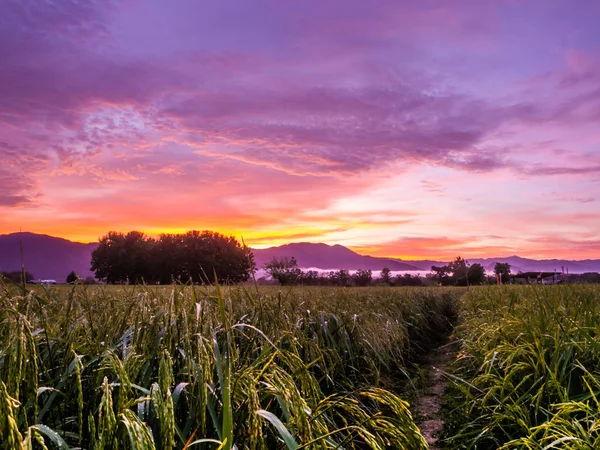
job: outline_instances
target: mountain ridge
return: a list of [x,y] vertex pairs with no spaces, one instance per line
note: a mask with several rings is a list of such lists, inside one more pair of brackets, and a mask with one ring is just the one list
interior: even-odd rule
[[[61,283],[73,269],[84,278],[93,274],[90,270],[91,254],[98,244],[75,242],[62,238],[27,232],[0,235],[0,270],[7,272],[21,269],[20,240],[23,245],[23,258],[26,270],[38,278],[55,279]],[[389,257],[377,257],[359,254],[353,250],[338,244],[333,244],[300,242],[260,249],[253,249],[256,265],[260,268],[272,258],[295,257],[300,268],[318,268],[324,270],[335,270],[344,269],[348,270],[367,269],[378,271],[385,267],[395,271],[429,271],[432,265],[445,265],[448,261],[422,260],[405,260]],[[505,257],[481,258],[466,258],[471,264],[478,263],[483,265],[487,272],[491,272],[496,262],[508,262],[514,274],[519,271],[561,271],[563,266],[572,273],[593,272],[600,272],[600,259],[571,260],[557,259],[538,260],[513,255]]]

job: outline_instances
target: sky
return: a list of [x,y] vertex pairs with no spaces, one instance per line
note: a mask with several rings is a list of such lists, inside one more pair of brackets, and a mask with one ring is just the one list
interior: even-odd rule
[[257,249],[292,242],[322,242],[345,245],[363,254],[413,259],[520,255],[535,258],[600,259],[600,1],[586,0],[320,1],[239,0],[225,1],[165,0],[2,0],[0,10],[0,234],[24,230],[90,243],[110,231],[139,230],[149,234],[209,229],[236,236]]

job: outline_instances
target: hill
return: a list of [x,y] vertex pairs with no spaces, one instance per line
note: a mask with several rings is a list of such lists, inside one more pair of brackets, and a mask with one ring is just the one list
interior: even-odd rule
[[[20,269],[19,239],[22,239],[25,268],[37,278],[54,279],[61,282],[65,280],[68,273],[74,270],[83,278],[94,274],[89,270],[92,251],[96,248],[97,243],[80,243],[45,235],[24,232],[0,235],[0,270],[8,272]],[[345,269],[349,270],[366,269],[377,271],[387,267],[394,271],[406,271],[410,270],[429,271],[432,265],[445,265],[445,262],[428,260],[412,261],[361,255],[341,245],[330,245],[322,243],[293,243],[280,246],[253,250],[257,267],[262,268],[271,258],[295,257],[301,268],[317,268],[326,270]],[[528,259],[514,255],[508,257],[482,258],[467,258],[470,264],[481,263],[488,273],[492,272],[496,262],[506,262],[510,264],[513,273],[520,271],[552,272],[556,270],[560,272],[563,265],[571,273],[600,272],[600,259],[575,261],[555,259],[543,260]]]
[[507,257],[476,259],[468,259],[469,263],[481,263],[488,272],[493,271],[494,266],[497,262],[510,264],[512,273],[517,273],[518,271],[529,272],[561,272],[562,266],[571,273],[600,272],[600,259],[592,260],[578,260],[580,261],[558,259],[538,260],[524,258],[515,255]]
[[20,270],[21,266],[20,247],[20,240],[22,240],[23,254],[23,260],[26,270],[31,273],[34,277],[42,279],[54,279],[60,282],[64,282],[68,274],[73,270],[83,278],[94,274],[90,270],[91,253],[97,247],[96,243],[85,244],[45,235],[24,232],[0,235],[0,270],[7,272]]
[[395,271],[412,270],[420,270],[417,266],[398,260],[361,255],[341,245],[329,245],[321,243],[293,243],[280,246],[253,250],[257,267],[261,267],[270,260],[274,258],[295,257],[300,268],[339,269],[345,269],[350,270],[363,269],[380,270],[385,267]]

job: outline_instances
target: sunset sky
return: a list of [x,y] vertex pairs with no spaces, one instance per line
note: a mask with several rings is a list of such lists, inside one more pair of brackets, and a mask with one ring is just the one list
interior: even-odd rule
[[51,0],[1,0],[0,5],[0,234],[24,230],[92,242],[110,230],[139,230],[151,234],[209,229],[244,238],[250,246],[261,247],[304,241],[346,245],[361,253],[406,258],[438,258],[518,255],[537,258],[600,258],[600,3],[596,0],[343,1]]

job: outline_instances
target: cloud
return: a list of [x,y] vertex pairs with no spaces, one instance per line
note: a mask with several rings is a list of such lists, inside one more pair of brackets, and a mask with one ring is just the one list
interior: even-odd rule
[[561,167],[549,165],[547,164],[537,163],[528,167],[519,169],[521,172],[528,175],[550,176],[563,175],[600,175],[600,165],[587,166],[583,167]]
[[[115,1],[82,3],[64,0],[35,7],[33,3],[5,2],[0,13],[9,19],[0,40],[6,53],[15,56],[0,63],[0,119],[9,124],[27,123],[43,135],[54,134],[52,145],[63,165],[120,147],[153,147],[166,139],[190,147],[204,155],[270,167],[293,175],[336,176],[368,172],[394,161],[434,164],[470,172],[486,172],[508,167],[518,167],[518,161],[508,160],[489,149],[486,140],[513,122],[548,120],[553,117],[532,100],[495,103],[457,89],[437,87],[446,79],[437,73],[424,77],[422,69],[394,66],[382,59],[389,51],[385,43],[397,42],[403,50],[412,47],[410,36],[446,23],[450,32],[466,35],[485,33],[486,28],[472,28],[476,22],[468,9],[425,8],[417,2],[407,2],[401,8],[388,1],[373,9],[352,1],[343,12],[337,7],[309,5],[307,11],[294,12],[281,6],[271,11],[286,23],[285,39],[275,44],[275,52],[265,52],[253,46],[256,30],[252,27],[247,44],[232,48],[226,35],[218,34],[216,49],[190,48],[186,53],[133,56],[117,39],[110,21],[127,9],[143,7]],[[267,5],[259,5],[239,32],[259,23],[263,34],[282,34],[281,24],[256,13]],[[284,48],[305,42],[296,59],[285,58]],[[567,116],[574,108],[564,106],[553,115]],[[593,70],[580,61],[576,65],[579,74]],[[358,52],[358,48],[383,50],[382,55]],[[185,18],[164,12],[168,18],[183,25]],[[399,21],[408,27],[397,34],[390,34]],[[434,62],[427,53],[417,59],[424,64]],[[227,17],[227,11],[214,10],[216,19]],[[193,5],[188,13],[193,16],[201,12]],[[490,13],[484,7],[477,12],[485,17]],[[321,40],[304,40],[313,33]],[[330,74],[322,71],[320,66],[333,68]]]
[[13,207],[34,204],[34,200],[40,195],[37,191],[39,174],[43,172],[47,167],[50,159],[42,152],[36,151],[26,147],[20,147],[4,142],[0,141],[0,161],[3,163],[0,166],[0,206],[4,206]]
[[[483,233],[502,235],[504,225],[524,243],[521,231],[545,224],[533,219],[539,205],[513,203],[553,189],[557,181],[564,182],[573,194],[555,203],[558,227],[593,228],[597,218],[580,214],[599,196],[598,123],[600,108],[598,41],[592,10],[542,2],[525,5],[502,2],[491,4],[467,0],[452,4],[413,1],[349,2],[305,2],[300,6],[274,2],[232,3],[93,1],[58,0],[42,2],[7,0],[0,3],[0,200],[4,225],[27,219],[37,227],[56,221],[55,230],[85,226],[96,231],[118,222],[122,227],[179,229],[198,225],[246,232],[254,226],[275,239],[275,229],[286,227],[289,238],[308,236],[320,229],[337,229],[324,237],[359,242],[370,225],[372,243],[388,233],[393,241],[382,248],[381,254],[408,249],[452,253],[470,242],[456,226],[445,240],[437,237],[450,216],[463,225],[478,220],[477,252],[505,247]],[[426,228],[432,237],[394,242],[397,233],[424,233]],[[368,198],[384,178],[392,185],[375,201]],[[339,199],[356,206],[343,213],[334,209]],[[512,211],[522,223],[509,223],[506,211]],[[492,184],[497,194],[482,194]],[[360,208],[369,214],[351,214]],[[574,22],[562,20],[567,12]]]
[[[367,171],[394,161],[424,162],[457,168],[468,171],[489,171],[506,165],[502,158],[478,147],[487,136],[520,114],[527,115],[529,111],[518,106],[498,107],[462,95],[428,95],[410,86],[398,83],[387,87],[344,89],[335,88],[303,91],[294,85],[294,91],[263,92],[255,90],[252,99],[246,93],[236,99],[230,93],[226,100],[197,98],[165,111],[190,134],[197,135],[194,145],[204,148],[227,147],[218,156],[274,167],[297,174],[347,174]],[[197,150],[201,153],[215,155],[215,150]]]

